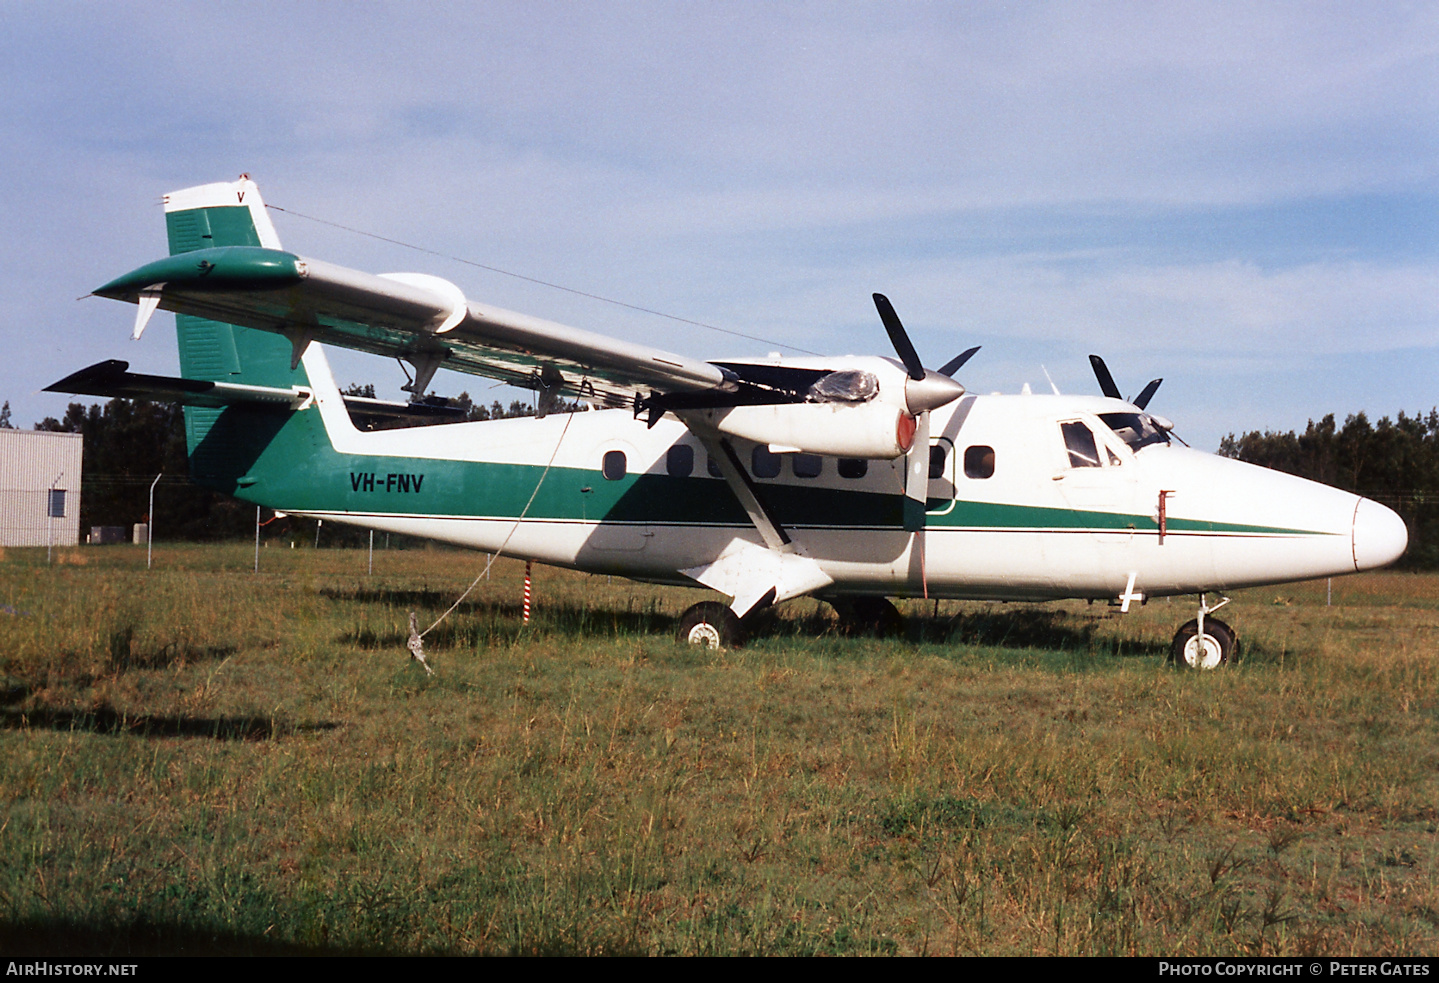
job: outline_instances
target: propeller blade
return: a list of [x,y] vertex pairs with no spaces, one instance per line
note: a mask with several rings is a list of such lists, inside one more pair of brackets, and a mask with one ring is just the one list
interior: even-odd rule
[[930,428],[930,411],[924,411],[916,416],[916,430],[911,447],[906,459],[905,500],[903,504],[903,515],[904,529],[910,533],[924,528],[929,484],[930,454],[929,432]]
[[1104,395],[1111,398],[1122,399],[1120,391],[1114,381],[1104,361],[1099,355],[1090,354],[1089,358],[1094,372]]
[[938,370],[940,374],[952,377],[955,372],[960,368],[976,353],[980,350],[980,346],[976,346],[967,350],[948,362]]
[[884,326],[893,345],[910,378],[918,381],[925,379],[925,370],[890,301],[883,294],[875,293],[873,299]]
[[1150,381],[1136,398],[1132,400],[1133,404],[1142,410],[1145,409],[1148,403],[1162,383],[1163,379],[1159,378]]

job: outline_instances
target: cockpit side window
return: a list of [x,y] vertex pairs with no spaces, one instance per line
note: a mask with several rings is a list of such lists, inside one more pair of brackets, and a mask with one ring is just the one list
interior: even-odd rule
[[1094,433],[1083,422],[1073,421],[1060,424],[1069,458],[1070,467],[1076,468],[1087,467],[1102,467]]

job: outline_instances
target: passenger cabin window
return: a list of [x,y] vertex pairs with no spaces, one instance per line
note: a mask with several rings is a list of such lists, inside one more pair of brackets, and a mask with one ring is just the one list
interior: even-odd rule
[[838,461],[838,472],[841,477],[848,479],[859,479],[866,476],[868,468],[868,459],[842,459]]
[[929,461],[928,478],[933,479],[943,478],[946,460],[946,448],[942,445],[937,444],[930,447],[929,452]]
[[1084,422],[1061,422],[1061,428],[1069,458],[1070,468],[1102,467],[1094,434]]
[[982,445],[974,445],[966,448],[964,456],[964,472],[966,477],[974,479],[986,479],[992,477],[995,467],[995,454],[992,446]]
[[694,466],[694,448],[684,444],[677,444],[669,448],[666,457],[666,466],[667,474],[674,477],[687,477],[692,474]]
[[602,462],[602,474],[605,479],[612,480],[618,480],[624,478],[627,472],[627,463],[625,453],[619,450],[611,450],[604,454]]
[[822,459],[819,455],[805,454],[794,454],[791,459],[793,474],[799,478],[815,478],[821,476],[823,465]]
[[779,456],[770,452],[766,445],[757,445],[752,452],[752,472],[755,477],[765,479],[774,478],[779,475],[781,467],[781,460]]
[[707,457],[707,471],[710,476],[715,478],[719,478],[723,477],[723,473],[713,457]]

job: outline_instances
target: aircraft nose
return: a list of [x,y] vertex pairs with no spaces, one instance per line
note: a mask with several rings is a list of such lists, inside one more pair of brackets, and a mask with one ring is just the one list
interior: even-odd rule
[[1406,549],[1408,537],[1407,529],[1401,517],[1392,510],[1367,498],[1361,498],[1356,506],[1353,523],[1352,544],[1354,562],[1356,570],[1365,570],[1388,565],[1398,559]]

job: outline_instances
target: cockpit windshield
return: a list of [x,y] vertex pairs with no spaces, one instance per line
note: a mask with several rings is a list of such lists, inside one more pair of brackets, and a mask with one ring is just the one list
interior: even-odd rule
[[1100,413],[1100,419],[1121,439],[1134,451],[1153,444],[1160,443],[1166,444],[1170,442],[1168,434],[1156,424],[1153,417],[1146,413]]

